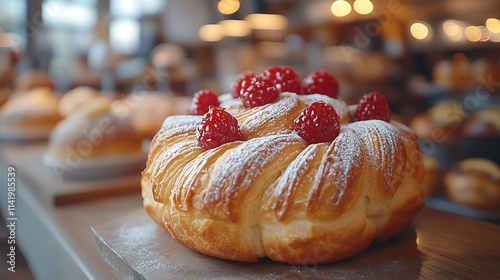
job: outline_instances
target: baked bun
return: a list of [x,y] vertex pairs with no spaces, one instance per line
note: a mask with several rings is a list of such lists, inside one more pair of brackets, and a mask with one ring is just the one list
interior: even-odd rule
[[71,156],[77,156],[81,159],[97,159],[141,153],[142,149],[142,140],[133,129],[127,120],[117,116],[110,111],[110,107],[111,101],[104,99],[97,99],[93,102],[89,103],[57,125],[50,135],[47,151],[47,155],[56,159],[65,159]]
[[254,262],[263,257],[292,264],[314,264],[331,262],[349,257],[365,249],[374,240],[385,240],[407,227],[424,204],[423,193],[420,182],[424,172],[421,155],[416,137],[410,129],[396,122],[390,123],[378,119],[342,124],[339,135],[334,141],[308,145],[294,130],[294,121],[303,109],[315,101],[321,100],[333,106],[344,121],[349,110],[344,102],[321,95],[297,95],[293,93],[281,93],[278,100],[272,103],[246,110],[239,100],[232,100],[228,110],[239,113],[234,115],[238,121],[243,140],[234,141],[209,150],[200,147],[197,141],[196,132],[202,116],[178,116],[168,117],[152,142],[147,163],[141,182],[145,208],[152,218],[169,232],[177,241],[193,250],[209,255],[227,259]]
[[82,87],[77,87],[69,91],[61,97],[61,100],[59,106],[59,111],[62,116],[66,117],[73,113],[77,111],[84,105],[89,102],[94,101],[99,98],[107,98],[99,92],[93,89],[93,88],[81,86]]
[[435,158],[431,156],[424,155],[423,159],[425,170],[425,175],[422,183],[425,195],[433,195],[441,189],[443,185],[443,172],[442,174],[439,161]]
[[152,138],[157,133],[166,117],[181,114],[185,114],[192,98],[186,97],[182,97],[170,96],[164,93],[147,93],[139,95],[131,94],[122,102],[122,106],[128,106],[130,121],[135,130],[144,138]]
[[435,105],[427,111],[419,114],[412,119],[410,126],[415,132],[419,138],[426,139],[433,139],[439,142],[443,142],[456,139],[459,135],[460,127],[466,115],[464,108],[460,103],[452,100],[443,100]]
[[36,70],[31,70],[20,75],[16,81],[16,91],[21,92],[26,92],[34,89],[43,87],[44,88],[48,88],[54,90],[55,86],[48,73],[42,71]]
[[448,172],[445,178],[445,183],[448,194],[451,200],[461,204],[476,208],[492,209],[493,208],[500,208],[500,167],[492,161],[482,158],[471,158],[459,162],[453,169]]
[[489,137],[500,136],[500,107],[492,107],[486,109],[480,110],[474,113],[465,121],[463,126],[461,130],[462,135],[470,137]]
[[49,88],[38,88],[20,95],[12,96],[0,109],[0,131],[10,134],[17,134],[19,135],[28,133],[33,134],[37,134],[47,136],[52,128],[62,119],[58,111],[59,97]]
[[6,102],[12,93],[12,92],[9,88],[1,87],[0,88],[0,107]]

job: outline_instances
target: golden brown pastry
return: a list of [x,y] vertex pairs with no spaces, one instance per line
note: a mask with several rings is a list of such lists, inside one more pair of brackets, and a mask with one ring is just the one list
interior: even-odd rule
[[450,199],[458,203],[466,205],[471,207],[489,209],[496,208],[500,208],[500,168],[497,164],[490,160],[482,158],[471,158],[459,162],[453,169],[448,172],[445,178],[445,183]]
[[16,81],[16,92],[25,92],[40,87],[49,88],[53,90],[56,88],[48,73],[38,70],[31,70],[20,75]]
[[129,113],[131,123],[135,130],[144,138],[152,138],[157,133],[166,117],[173,115],[185,114],[192,98],[186,97],[182,97],[170,96],[164,93],[149,93],[137,94],[132,94],[122,101],[122,106],[126,106]]
[[99,159],[99,158],[120,156],[141,153],[142,147],[142,140],[133,129],[127,119],[120,118],[110,111],[110,107],[111,101],[106,99],[97,99],[93,102],[89,103],[57,125],[57,127],[50,133],[47,155],[57,159],[64,159],[77,156],[81,159]]
[[235,112],[244,140],[227,143],[208,151],[198,145],[195,131],[202,116],[175,116],[167,118],[153,140],[141,182],[145,208],[152,218],[182,244],[196,251],[221,258],[251,262],[267,256],[273,260],[295,264],[315,264],[336,261],[353,255],[363,250],[374,240],[385,240],[407,227],[424,203],[420,181],[424,174],[424,168],[416,136],[409,128],[396,122],[370,120],[343,124],[339,135],[334,141],[308,145],[293,129],[293,121],[305,107],[318,100],[325,101],[334,107],[341,119],[346,119],[349,110],[344,102],[321,95],[297,95],[293,93],[281,93],[277,102],[246,110],[237,99],[230,101],[227,111]]
[[423,159],[425,171],[425,175],[422,183],[425,195],[433,195],[443,187],[443,175],[441,171],[440,164],[436,158],[430,156],[424,155]]
[[480,110],[474,113],[465,121],[463,126],[461,130],[462,135],[469,137],[489,137],[500,136],[500,107],[492,107],[486,109]]
[[440,143],[456,139],[460,131],[461,124],[465,118],[465,111],[462,105],[455,101],[449,100],[443,100],[426,112],[421,113],[413,118],[410,124],[410,126],[415,132],[419,138],[426,139],[431,139]]
[[50,88],[38,88],[21,95],[12,96],[0,109],[0,132],[15,135],[27,135],[25,134],[37,135],[46,137],[52,128],[62,119],[58,111],[59,98]]
[[0,88],[0,107],[7,101],[10,96],[11,96],[12,92],[9,88],[1,87]]
[[89,102],[92,102],[100,98],[107,98],[99,92],[93,89],[93,88],[81,86],[82,87],[77,87],[69,91],[61,97],[61,100],[59,106],[59,111],[62,116],[66,117],[73,113],[77,112],[80,108]]
[[433,77],[436,84],[441,86],[446,89],[449,89],[457,91],[472,88],[474,85],[474,79],[475,77],[469,62],[468,58],[462,53],[455,53],[450,60],[444,60],[439,62],[434,66],[433,73]]

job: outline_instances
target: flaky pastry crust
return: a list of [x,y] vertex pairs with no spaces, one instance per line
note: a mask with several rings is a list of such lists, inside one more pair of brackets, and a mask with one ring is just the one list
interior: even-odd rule
[[[422,188],[419,184],[424,172],[421,153],[414,133],[404,125],[375,120],[349,123],[347,106],[341,101],[318,95],[302,96],[283,92],[277,102],[246,110],[235,100],[230,101],[226,109],[236,114],[243,136],[243,141],[231,142],[210,150],[202,149],[197,142],[195,132],[201,116],[176,116],[167,118],[152,142],[146,168],[143,172],[141,182],[145,208],[152,218],[182,244],[196,251],[226,259],[253,262],[263,257],[292,264],[315,264],[336,261],[353,255],[363,250],[374,240],[385,240],[407,227],[424,204]],[[293,122],[303,109],[318,99],[328,102],[334,106],[344,123],[338,137],[332,142],[309,145],[293,131]]]

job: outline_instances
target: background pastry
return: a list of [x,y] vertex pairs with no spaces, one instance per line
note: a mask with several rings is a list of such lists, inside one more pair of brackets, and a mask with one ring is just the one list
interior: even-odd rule
[[455,167],[448,172],[445,178],[445,183],[449,198],[458,203],[472,207],[485,209],[500,208],[500,167],[491,160],[480,158],[470,158],[457,163]]
[[24,73],[19,76],[16,81],[16,91],[20,92],[24,92],[29,91],[33,89],[41,87],[48,88],[54,90],[55,86],[48,73],[38,70],[31,70]]
[[136,95],[132,94],[125,99],[123,105],[127,106],[131,123],[134,129],[144,138],[152,138],[157,133],[166,117],[173,115],[185,114],[192,99],[188,97],[176,97],[167,95],[163,93],[146,93],[141,95]]
[[422,183],[425,195],[432,195],[439,191],[443,186],[443,173],[442,173],[439,161],[435,158],[431,156],[424,155],[423,160],[425,171],[424,179]]
[[81,86],[83,87],[78,87],[71,90],[62,96],[60,102],[59,107],[59,111],[62,116],[65,117],[75,112],[88,102],[91,102],[99,98],[107,98],[99,92],[90,87],[85,87]]
[[81,158],[88,159],[96,159],[141,153],[142,149],[141,145],[142,141],[130,124],[127,119],[122,118],[114,114],[110,110],[111,101],[104,99],[96,99],[96,101],[87,104],[76,113],[72,114],[58,125],[52,132],[49,139],[47,154],[54,158],[64,159],[75,154]]
[[50,88],[38,88],[19,95],[11,96],[9,100],[0,108],[0,130],[13,133],[44,133],[48,134],[50,131],[62,118],[58,112],[59,98]]

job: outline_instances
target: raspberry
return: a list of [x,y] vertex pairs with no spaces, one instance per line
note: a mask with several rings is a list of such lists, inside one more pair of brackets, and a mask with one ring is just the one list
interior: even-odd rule
[[339,134],[340,130],[340,119],[337,113],[333,107],[321,101],[313,103],[302,111],[300,115],[294,120],[294,129],[304,140],[310,144],[333,141]]
[[239,97],[242,86],[242,82],[246,79],[255,77],[256,76],[252,71],[248,70],[243,72],[238,75],[233,83],[232,83],[230,88],[233,98],[237,98]]
[[316,70],[308,75],[303,82],[303,94],[312,94],[317,93],[326,95],[333,98],[337,98],[339,94],[339,85],[337,79],[332,75],[326,71],[322,70]]
[[275,67],[270,67],[265,70],[262,75],[268,77],[273,81],[280,92],[293,92],[298,94],[302,94],[302,86],[301,81],[298,75],[292,67],[288,66],[273,66]]
[[372,92],[364,95],[359,99],[357,108],[355,113],[354,120],[359,121],[377,119],[389,122],[391,113],[387,102],[383,95],[377,92]]
[[226,112],[224,108],[218,108],[212,107],[207,113],[203,115],[200,125],[197,127],[196,134],[198,142],[204,149],[210,149],[215,148],[223,144],[241,139],[241,134],[237,119],[228,112]]
[[242,100],[243,104],[246,108],[251,108],[264,105],[273,102],[277,100],[280,92],[276,87],[273,81],[267,77],[257,76],[257,77],[245,79],[242,83],[242,87],[239,98]]
[[191,104],[188,110],[188,113],[194,115],[202,115],[208,112],[210,107],[212,106],[217,108],[220,104],[217,96],[213,91],[204,89],[206,90],[201,90],[197,92],[194,96]]

